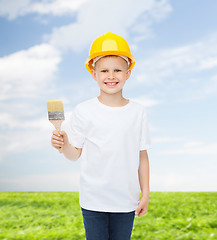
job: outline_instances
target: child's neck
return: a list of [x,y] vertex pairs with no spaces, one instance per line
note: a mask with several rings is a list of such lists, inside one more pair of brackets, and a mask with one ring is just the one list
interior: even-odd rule
[[108,106],[115,107],[119,107],[127,105],[129,102],[129,100],[122,97],[120,98],[115,98],[112,96],[106,97],[102,97],[101,95],[97,97],[100,102]]

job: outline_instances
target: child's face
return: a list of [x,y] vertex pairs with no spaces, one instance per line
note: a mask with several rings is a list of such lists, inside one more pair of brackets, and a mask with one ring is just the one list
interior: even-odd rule
[[[127,79],[130,77],[131,73],[131,69],[128,68],[128,64],[125,60],[118,56],[107,56],[109,57],[104,57],[100,59],[96,62],[95,68],[91,71],[93,77],[97,82],[101,90],[107,93],[115,93],[121,91]],[[109,85],[108,82],[114,83],[116,84],[114,85]]]

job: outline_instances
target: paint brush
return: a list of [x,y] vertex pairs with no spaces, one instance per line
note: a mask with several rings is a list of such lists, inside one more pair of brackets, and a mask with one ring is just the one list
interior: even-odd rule
[[[57,131],[60,132],[61,125],[64,120],[65,120],[64,113],[63,105],[62,100],[48,100],[47,102],[48,118],[49,120],[54,126]],[[60,153],[62,153],[62,147],[60,147],[59,150]]]

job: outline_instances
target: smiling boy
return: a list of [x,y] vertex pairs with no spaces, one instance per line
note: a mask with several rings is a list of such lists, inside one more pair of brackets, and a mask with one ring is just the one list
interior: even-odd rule
[[112,106],[115,107],[122,106],[130,102],[128,100],[124,98],[123,99],[122,92],[123,87],[125,84],[126,80],[130,77],[131,73],[131,69],[128,68],[128,63],[122,57],[118,56],[117,56],[107,55],[109,56],[104,56],[100,58],[95,58],[93,68],[91,72],[92,73],[92,77],[96,80],[100,89],[100,96],[97,98],[106,105]]
[[[135,215],[142,216],[147,212],[150,191],[149,186],[149,162],[147,150],[151,148],[147,112],[143,105],[131,99],[124,98],[122,94],[123,87],[130,76],[135,63],[135,59],[131,54],[129,47],[125,39],[113,33],[106,33],[95,40],[92,45],[90,50],[90,54],[85,63],[87,69],[97,83],[100,89],[100,95],[78,104],[74,109],[71,117],[69,128],[65,131],[60,132],[54,131],[52,138],[52,146],[56,148],[63,146],[63,152],[66,158],[74,161],[81,157],[81,174],[80,179],[79,202],[81,207],[86,237],[90,240],[109,240],[107,239],[129,240],[132,232]],[[140,190],[142,195],[140,200]]]

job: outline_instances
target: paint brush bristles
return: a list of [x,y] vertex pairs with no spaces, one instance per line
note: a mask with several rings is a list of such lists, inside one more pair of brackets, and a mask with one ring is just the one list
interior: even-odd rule
[[[61,125],[64,120],[65,120],[64,113],[63,104],[61,100],[48,100],[47,102],[48,116],[49,120],[54,126],[57,131],[60,131]],[[59,149],[60,153],[62,153],[62,148]]]
[[62,120],[66,119],[64,117],[64,113],[63,104],[61,100],[48,100],[47,103],[48,114],[49,120]]

